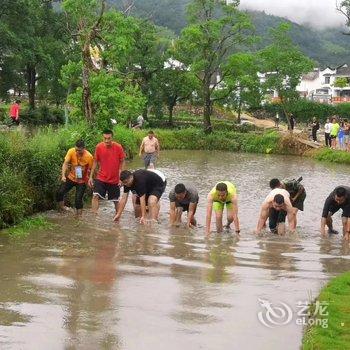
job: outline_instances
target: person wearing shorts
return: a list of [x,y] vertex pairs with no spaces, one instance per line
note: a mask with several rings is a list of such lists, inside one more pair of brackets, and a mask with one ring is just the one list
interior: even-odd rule
[[281,181],[276,178],[270,180],[270,187],[272,190],[276,188],[281,188],[287,190],[290,195],[290,199],[293,209],[293,213],[296,226],[297,222],[297,216],[298,210],[303,211],[304,209],[304,202],[306,198],[306,192],[304,186],[299,182],[303,179],[300,177],[299,181],[294,179],[285,179]]
[[340,126],[337,121],[336,118],[332,118],[332,125],[330,134],[331,142],[331,147],[332,149],[336,149],[337,147],[337,138],[340,128]]
[[198,192],[194,187],[180,183],[179,182],[169,194],[170,206],[170,225],[179,225],[181,222],[181,217],[183,212],[188,212],[187,221],[187,227],[190,228],[196,226],[196,221],[194,215],[195,215],[199,199]]
[[149,131],[148,136],[144,137],[140,146],[139,155],[141,157],[143,157],[145,168],[146,169],[154,169],[156,164],[157,159],[159,156],[160,149],[159,142],[155,135],[153,131]]
[[[120,193],[120,188],[119,184],[120,180],[120,174],[124,167],[125,163],[125,154],[121,145],[113,141],[113,132],[110,130],[103,130],[103,141],[96,146],[94,160],[89,181],[89,186],[93,188],[92,208],[93,212],[97,213],[99,206],[99,199],[107,199],[113,202],[115,207],[115,211],[117,212]],[[98,166],[98,172],[94,181],[93,177],[95,172]]]
[[223,232],[223,212],[226,205],[227,217],[227,223],[224,227],[228,229],[233,221],[235,226],[235,231],[238,235],[240,232],[238,214],[238,206],[236,188],[231,182],[223,181],[216,184],[216,186],[212,189],[208,195],[207,200],[206,227],[206,235],[210,234],[212,210],[214,210],[216,218],[216,224],[217,232]]
[[287,216],[288,218],[289,227],[293,232],[295,229],[295,217],[293,213],[293,209],[292,205],[290,201],[290,194],[285,189],[279,188],[275,188],[267,196],[262,204],[259,218],[256,230],[256,234],[260,234],[262,230],[266,225],[267,218],[269,221],[269,227],[272,233],[277,233],[281,235],[285,233],[285,220]]
[[124,188],[124,192],[117,213],[113,219],[118,222],[123,212],[128,199],[129,191],[136,195],[136,199],[134,205],[135,213],[135,217],[140,219],[141,224],[146,224],[147,206],[149,211],[149,218],[153,221],[157,221],[160,209],[160,199],[166,188],[166,179],[163,173],[157,170],[146,170],[140,169],[133,172],[125,170],[121,173],[120,178]]
[[322,215],[321,224],[321,234],[325,236],[325,227],[328,226],[328,233],[337,235],[338,231],[334,230],[332,216],[340,209],[342,209],[342,214],[343,234],[345,239],[348,240],[350,239],[350,188],[346,186],[339,186],[334,189],[327,198],[324,204]]
[[63,165],[62,164],[61,179],[62,183],[56,197],[59,207],[61,211],[65,210],[64,199],[67,193],[74,187],[76,188],[75,199],[75,206],[77,215],[81,215],[83,206],[83,198],[91,169],[93,164],[93,156],[85,148],[85,144],[83,140],[76,141],[76,143],[74,148],[69,149],[65,157]]

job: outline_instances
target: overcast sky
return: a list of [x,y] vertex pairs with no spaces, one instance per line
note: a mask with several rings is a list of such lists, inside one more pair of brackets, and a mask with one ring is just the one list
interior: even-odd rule
[[241,8],[263,11],[269,14],[285,17],[300,24],[309,24],[316,28],[334,27],[342,25],[345,23],[345,17],[338,13],[335,8],[336,0],[240,0]]

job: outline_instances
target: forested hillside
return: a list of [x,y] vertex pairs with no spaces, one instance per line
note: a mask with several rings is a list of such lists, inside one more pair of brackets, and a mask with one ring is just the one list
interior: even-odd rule
[[[292,24],[291,36],[294,42],[300,46],[303,52],[316,61],[322,66],[334,66],[339,65],[345,62],[350,62],[350,36],[342,35],[342,28],[336,29],[318,30],[294,23],[280,17],[269,15],[263,12],[254,12],[250,12],[256,30],[256,34],[262,38],[260,42],[255,45],[255,50],[264,47],[268,42],[267,36],[269,28],[274,27],[280,23],[286,21]],[[134,0],[134,5],[129,14],[149,19],[161,26],[167,27],[178,34],[186,24],[186,7],[190,2],[190,0]],[[126,7],[130,1],[124,0],[110,0],[110,4],[114,4],[120,8]]]

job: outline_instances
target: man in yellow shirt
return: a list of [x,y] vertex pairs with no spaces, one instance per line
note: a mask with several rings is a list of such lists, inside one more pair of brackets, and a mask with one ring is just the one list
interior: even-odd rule
[[206,228],[206,235],[210,234],[211,221],[212,211],[214,209],[216,217],[216,224],[217,232],[223,232],[223,210],[226,205],[227,217],[227,223],[225,228],[229,229],[232,222],[234,222],[235,227],[235,231],[238,235],[240,232],[238,214],[238,206],[236,188],[232,183],[227,181],[223,181],[216,184],[216,186],[212,189],[208,195],[207,200]]
[[62,167],[61,178],[62,183],[57,195],[57,201],[61,210],[65,210],[64,201],[65,195],[74,187],[76,187],[75,202],[75,207],[78,215],[82,214],[83,202],[83,197],[89,177],[93,162],[93,156],[85,148],[85,144],[83,140],[76,141],[75,147],[68,150]]

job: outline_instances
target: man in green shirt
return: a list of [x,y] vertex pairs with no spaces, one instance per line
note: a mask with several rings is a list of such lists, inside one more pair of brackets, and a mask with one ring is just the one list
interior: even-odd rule
[[208,195],[207,200],[206,228],[206,235],[210,234],[212,211],[214,209],[216,217],[216,224],[217,232],[223,232],[223,214],[224,208],[226,205],[227,215],[227,223],[225,227],[229,229],[232,222],[234,222],[235,226],[235,230],[238,235],[240,232],[239,226],[238,211],[236,188],[231,182],[223,181],[216,184],[216,186],[212,189]]
[[332,118],[332,125],[330,134],[331,142],[331,147],[332,149],[336,149],[337,145],[337,141],[336,141],[340,128],[340,126],[337,121],[336,118]]

